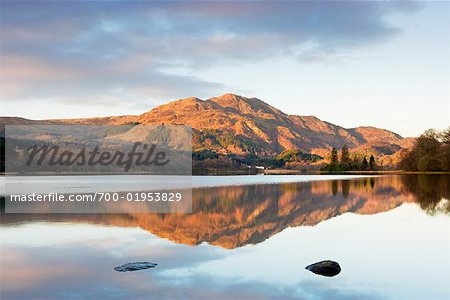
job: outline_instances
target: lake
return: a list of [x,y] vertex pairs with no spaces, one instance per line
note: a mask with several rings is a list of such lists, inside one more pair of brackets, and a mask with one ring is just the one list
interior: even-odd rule
[[[321,176],[269,176],[255,176],[193,177],[192,213],[184,214],[1,214],[0,231],[0,299],[303,299],[428,299],[450,299],[450,175]],[[343,271],[334,278],[322,277],[305,270],[305,266],[324,259],[338,261]],[[159,264],[153,269],[122,273],[114,271],[114,267],[134,261],[147,261]],[[43,185],[53,184],[53,188],[68,189],[73,183],[67,178],[47,178]],[[103,177],[103,182],[129,180],[124,178]],[[89,189],[89,185],[83,184],[81,189]]]

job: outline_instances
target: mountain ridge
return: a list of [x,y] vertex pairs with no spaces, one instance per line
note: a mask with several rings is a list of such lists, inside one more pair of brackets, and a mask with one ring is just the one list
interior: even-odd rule
[[413,140],[402,136],[392,131],[371,126],[362,126],[351,128],[346,128],[320,119],[314,116],[289,115],[257,98],[249,98],[229,93],[221,96],[213,97],[204,100],[196,97],[175,100],[158,106],[140,115],[129,115],[91,118],[69,119],[30,120],[22,118],[10,117],[1,117],[0,122],[7,124],[85,124],[106,125],[135,124],[152,125],[171,124],[192,126],[193,132],[193,149],[206,149],[215,151],[221,154],[231,154],[240,155],[253,154],[263,156],[271,156],[279,154],[284,150],[294,149],[325,156],[332,147],[340,148],[345,144],[351,149],[359,149],[366,153],[373,153],[379,158],[392,155],[411,146]]

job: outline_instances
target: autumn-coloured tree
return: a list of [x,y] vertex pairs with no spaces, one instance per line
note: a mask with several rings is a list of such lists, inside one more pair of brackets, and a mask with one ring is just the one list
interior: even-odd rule
[[342,168],[347,169],[349,167],[350,159],[349,150],[347,145],[345,144],[344,144],[341,151],[341,160],[340,164]]
[[431,129],[426,131],[418,138],[410,151],[406,151],[399,165],[402,169],[410,171],[422,171],[426,172],[431,171],[450,171],[450,128],[441,132]]

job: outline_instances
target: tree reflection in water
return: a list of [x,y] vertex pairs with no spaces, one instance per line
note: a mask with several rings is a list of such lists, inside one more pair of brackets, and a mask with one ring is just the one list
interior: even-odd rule
[[419,175],[403,175],[401,178],[406,190],[414,195],[418,204],[419,204],[421,208],[429,214],[443,213],[450,214],[450,175],[425,175],[421,174]]

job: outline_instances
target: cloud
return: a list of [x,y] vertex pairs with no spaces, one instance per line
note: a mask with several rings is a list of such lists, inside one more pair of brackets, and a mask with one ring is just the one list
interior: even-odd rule
[[[65,299],[69,298],[90,299],[148,299],[150,294],[153,299],[319,299],[351,300],[356,299],[382,299],[381,293],[363,290],[356,287],[350,289],[345,285],[332,284],[319,280],[301,279],[301,272],[307,273],[307,270],[299,270],[299,280],[294,283],[280,283],[262,279],[254,279],[241,276],[222,276],[226,269],[219,268],[209,272],[200,270],[202,265],[209,262],[224,259],[230,255],[239,255],[238,250],[230,251],[207,245],[191,246],[175,244],[166,240],[154,238],[147,233],[135,228],[103,227],[95,225],[77,224],[35,223],[8,227],[3,230],[2,254],[0,261],[2,280],[2,296],[6,299]],[[115,272],[113,268],[124,263],[134,261],[144,261],[149,260],[159,263],[156,269],[126,273]],[[274,271],[268,268],[268,274]]]
[[[148,103],[149,99],[164,99],[181,96],[206,96],[227,89],[223,84],[196,77],[196,70],[231,64],[242,64],[286,56],[308,61],[318,61],[348,56],[349,51],[374,44],[392,37],[401,30],[388,22],[388,15],[411,13],[421,7],[415,3],[363,2],[200,2],[130,2],[126,1],[102,2],[93,1],[55,2],[20,2],[1,2],[2,14],[0,32],[3,38],[0,47],[1,60],[2,100],[19,101],[39,98],[57,101],[83,103],[121,102],[119,98],[127,96],[139,104]],[[189,71],[187,75],[168,73],[167,69],[179,67]]]
[[[3,57],[1,64],[2,99],[7,97],[16,101],[47,101],[52,100],[61,103],[87,103],[91,105],[122,105],[128,101],[130,107],[134,106],[133,102],[138,101],[138,104],[159,104],[149,96],[154,95],[161,98],[176,97],[178,91],[188,94],[196,94],[200,90],[208,93],[214,90],[223,88],[222,84],[204,81],[192,76],[169,74],[154,68],[144,59],[134,56],[122,61],[109,64],[85,64],[81,62],[75,64],[71,61],[52,62],[51,60],[39,59],[29,56],[21,56],[13,55]],[[151,66],[145,69],[146,64]]]

